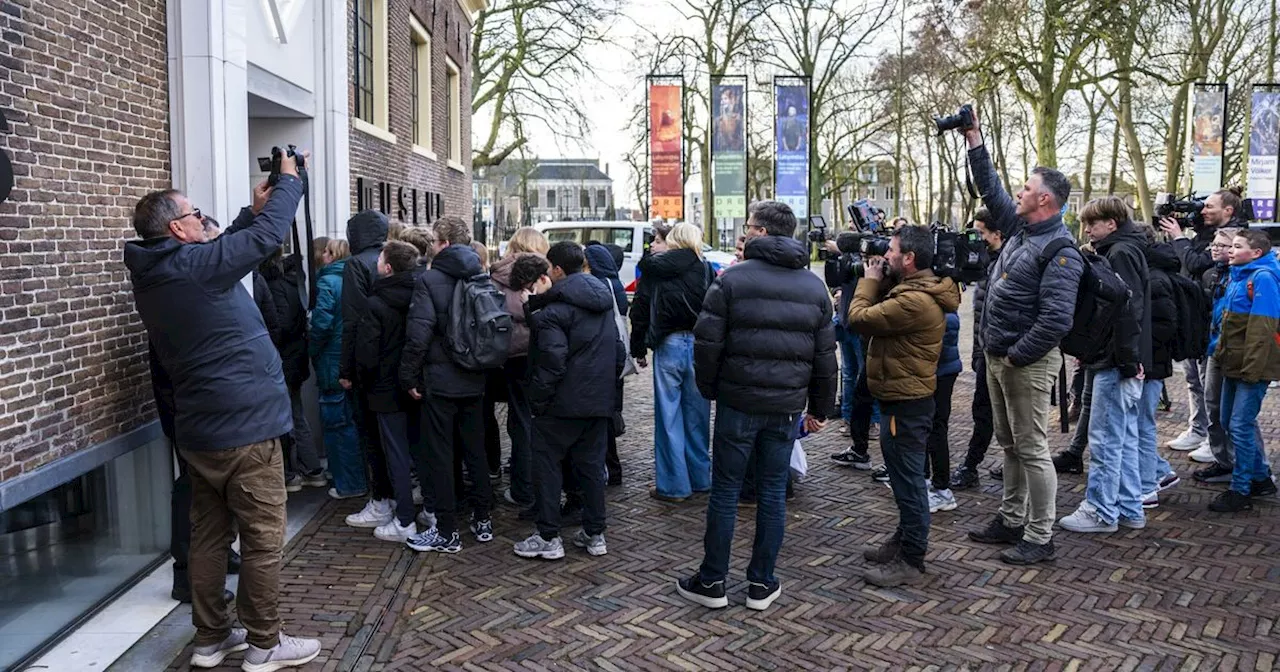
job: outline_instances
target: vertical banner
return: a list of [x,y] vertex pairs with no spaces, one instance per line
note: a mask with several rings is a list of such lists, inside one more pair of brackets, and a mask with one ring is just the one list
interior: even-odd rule
[[791,206],[799,222],[807,222],[809,203],[809,154],[810,148],[809,105],[809,82],[806,78],[780,77],[775,79],[775,199]]
[[1255,221],[1270,222],[1276,221],[1277,207],[1277,177],[1280,170],[1280,84],[1255,84],[1252,88],[1247,179],[1248,190],[1246,196],[1252,200]]
[[712,79],[711,90],[711,108],[713,123],[712,145],[714,210],[716,218],[727,218],[746,217],[747,198],[746,147],[745,140],[746,132],[745,101],[747,80],[745,76]]
[[650,76],[648,90],[651,205],[650,215],[654,217],[683,219],[683,151],[682,141],[683,87],[680,78]]
[[1193,90],[1191,134],[1192,192],[1200,196],[1206,196],[1222,188],[1224,177],[1224,143],[1227,109],[1227,84],[1196,83]]

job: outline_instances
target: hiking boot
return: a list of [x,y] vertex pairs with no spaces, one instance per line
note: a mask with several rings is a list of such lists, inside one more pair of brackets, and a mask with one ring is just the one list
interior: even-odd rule
[[1178,437],[1164,444],[1164,447],[1177,451],[1190,451],[1196,449],[1208,437],[1196,433],[1189,428],[1181,433]]
[[1252,504],[1250,496],[1239,493],[1234,490],[1229,489],[1218,495],[1208,506],[1209,511],[1221,513],[1232,513],[1244,511],[1252,509]]
[[1024,530],[1022,526],[1014,527],[1006,526],[1001,515],[997,514],[984,529],[976,531],[970,531],[967,536],[971,541],[988,544],[1014,544],[1019,542],[1022,538]]
[[723,580],[708,584],[703,583],[697,572],[692,577],[678,580],[676,586],[678,594],[688,600],[705,607],[713,609],[720,609],[729,606],[725,591],[725,585]]
[[775,582],[772,586],[760,583],[751,582],[749,585],[746,607],[753,610],[760,611],[766,610],[781,594],[780,583]]
[[358,528],[377,528],[391,521],[394,517],[395,503],[391,500],[370,500],[362,510],[356,513],[348,515],[345,519],[346,525]]
[[1003,481],[1003,465],[997,466],[989,470],[989,476],[995,480]]
[[1254,497],[1271,496],[1277,494],[1277,487],[1272,477],[1268,477],[1263,479],[1251,481],[1250,493],[1250,497]]
[[434,527],[408,538],[405,543],[411,549],[418,552],[458,553],[461,549],[460,539],[457,532],[452,533],[451,537],[446,539]]
[[891,562],[900,555],[901,549],[900,540],[891,538],[880,545],[866,546],[863,550],[863,556],[866,561],[876,564],[886,564]]
[[980,483],[980,479],[976,470],[966,466],[961,466],[953,471],[949,484],[951,489],[956,490],[964,490],[978,487]]
[[194,647],[190,662],[190,667],[209,668],[219,667],[228,655],[247,649],[249,646],[247,642],[247,630],[238,628],[232,628],[227,638],[216,644]]
[[473,518],[469,527],[478,542],[485,543],[492,541],[494,537],[492,521],[488,518],[478,521]]
[[1064,450],[1054,455],[1052,461],[1056,472],[1063,474],[1079,474],[1083,473],[1083,463],[1081,457],[1069,451]]
[[1001,559],[1007,564],[1024,566],[1044,562],[1054,561],[1056,557],[1055,549],[1052,541],[1042,544],[1036,544],[1022,539],[1015,548],[1005,550],[1001,554]]
[[261,649],[250,644],[241,668],[245,672],[273,672],[285,668],[302,666],[316,658],[321,651],[321,642],[317,639],[305,639],[290,637],[281,632],[279,636],[279,643],[271,649]]
[[545,540],[538,532],[526,539],[515,544],[513,548],[515,555],[524,558],[539,558],[547,560],[555,560],[563,558],[565,554],[561,538],[558,536],[551,540]]
[[376,528],[374,532],[374,537],[380,540],[398,543],[403,543],[410,537],[417,534],[417,527],[415,522],[411,522],[406,526],[401,526],[398,520],[394,519],[387,523]]
[[1193,474],[1193,478],[1198,481],[1206,483],[1228,483],[1231,481],[1233,470],[1215,463],[1207,467],[1197,470]]
[[942,511],[951,511],[957,508],[958,504],[951,490],[949,489],[937,490],[935,489],[928,491],[928,500],[931,513],[936,513]]
[[888,563],[878,567],[872,568],[864,572],[864,582],[881,587],[891,587],[919,583],[923,578],[923,570],[907,562],[900,554]]
[[865,450],[860,451],[852,446],[844,451],[831,455],[831,459],[839,466],[844,466],[851,467],[858,470],[870,470],[872,466],[870,454]]
[[1100,517],[1098,510],[1095,506],[1085,501],[1071,514],[1059,520],[1059,525],[1066,530],[1079,533],[1108,533],[1117,531],[1117,525],[1113,523],[1108,523]]
[[887,483],[890,480],[886,465],[880,465],[872,469],[870,474],[872,479],[877,482]]
[[594,535],[589,535],[583,530],[579,530],[573,539],[573,542],[576,547],[585,549],[589,555],[596,556],[602,556],[607,554],[607,547],[603,533]]

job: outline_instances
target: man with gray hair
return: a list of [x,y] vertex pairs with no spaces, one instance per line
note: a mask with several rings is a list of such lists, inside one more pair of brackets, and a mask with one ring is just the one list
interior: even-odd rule
[[971,127],[960,129],[969,144],[969,160],[975,180],[991,219],[985,224],[1001,233],[1005,243],[990,273],[986,295],[975,307],[988,369],[988,384],[994,416],[995,436],[1005,453],[1003,502],[998,516],[983,530],[970,532],[969,538],[980,543],[1017,544],[1000,556],[1009,564],[1028,565],[1056,558],[1052,541],[1057,481],[1048,446],[1049,396],[1062,362],[1058,344],[1071,329],[1084,261],[1074,245],[1065,247],[1043,265],[1040,255],[1050,242],[1061,238],[1075,243],[1062,218],[1071,189],[1068,179],[1054,168],[1038,167],[1026,181],[1015,202],[1003,188],[986,149],[975,110]]

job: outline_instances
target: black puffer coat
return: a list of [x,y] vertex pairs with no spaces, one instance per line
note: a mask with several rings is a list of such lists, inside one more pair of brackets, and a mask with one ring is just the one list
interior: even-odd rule
[[378,277],[377,260],[388,233],[388,220],[382,213],[374,210],[365,210],[352,216],[347,222],[347,237],[352,255],[347,261],[343,275],[341,305],[343,321],[342,344],[339,372],[340,378],[351,380],[354,375],[354,333],[357,325],[368,309],[367,297],[371,294],[373,285]]
[[1119,368],[1124,378],[1137,376],[1139,364],[1144,370],[1152,367],[1150,285],[1145,250],[1147,246],[1145,236],[1130,222],[1094,245],[1096,252],[1107,259],[1113,270],[1127,285],[1131,294],[1128,306],[1116,324],[1109,344],[1095,360],[1083,363],[1094,369]]
[[1172,350],[1173,344],[1179,337],[1177,307],[1173,293],[1175,289],[1170,276],[1180,273],[1181,263],[1172,245],[1167,243],[1148,246],[1145,250],[1150,279],[1150,298],[1152,362],[1146,374],[1147,379],[1162,380],[1173,375],[1173,361]]
[[992,272],[1000,255],[1000,250],[989,250],[989,259],[986,270],[988,276],[974,285],[974,316],[972,328],[973,332],[971,367],[976,369],[980,366],[978,359],[985,359],[984,349],[982,345],[981,326],[981,319],[987,291],[987,286]]
[[1083,260],[1075,249],[1065,248],[1041,271],[1038,257],[1048,243],[1059,238],[1074,242],[1074,238],[1064,225],[1060,214],[1036,223],[1025,222],[1017,213],[1015,203],[1005,190],[992,164],[985,145],[968,150],[975,183],[992,217],[988,224],[1001,231],[1004,241],[1001,253],[990,274],[980,317],[982,344],[988,354],[1008,358],[1016,366],[1026,366],[1043,358],[1058,345],[1071,328],[1083,269]]
[[467,370],[459,367],[448,353],[444,339],[449,323],[454,290],[457,282],[483,273],[479,257],[470,246],[454,244],[442,249],[432,262],[430,269],[418,275],[409,309],[405,343],[400,370],[400,384],[403,390],[417,389],[420,393],[453,398],[479,397],[483,395],[485,384],[484,372]]
[[702,395],[743,412],[793,414],[805,411],[822,420],[835,414],[837,371],[832,302],[822,279],[805,268],[809,256],[803,244],[789,237],[764,236],[747,241],[743,261],[728,268],[710,287],[695,327],[695,368],[697,384]]
[[647,285],[644,297],[636,301],[632,315],[631,352],[634,357],[644,357],[649,349],[656,349],[669,334],[692,330],[700,312],[708,288],[715,275],[708,263],[701,259],[694,250],[677,249],[644,258],[638,266]]
[[526,305],[527,320],[531,330],[528,399],[534,415],[570,418],[611,418],[620,407],[615,384],[622,372],[626,353],[617,332],[612,291],[603,281],[584,273],[575,273],[554,284],[547,293],[530,297]]
[[398,378],[405,341],[405,326],[416,278],[413,270],[378,279],[374,284],[368,312],[357,327],[356,362],[356,381],[361,393],[365,395],[370,411],[389,413],[412,410],[412,399],[399,387]]
[[289,255],[280,260],[263,264],[260,268],[260,272],[270,290],[275,309],[279,335],[276,341],[282,361],[286,383],[290,389],[297,391],[310,376],[307,335],[307,316],[302,294],[305,290],[301,262],[296,255]]

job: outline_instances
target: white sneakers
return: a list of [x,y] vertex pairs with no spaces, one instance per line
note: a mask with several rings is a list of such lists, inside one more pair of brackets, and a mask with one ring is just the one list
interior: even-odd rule
[[1188,451],[1193,450],[1200,446],[1202,442],[1206,441],[1207,437],[1195,433],[1189,428],[1182,432],[1179,436],[1165,444],[1166,448],[1179,451]]
[[404,543],[409,537],[417,534],[417,528],[415,523],[411,522],[406,526],[401,526],[398,521],[393,516],[392,520],[376,528],[373,535],[380,540],[398,543]]
[[931,513],[936,513],[940,511],[951,511],[956,509],[958,505],[956,499],[950,489],[937,490],[935,489],[928,492],[929,507]]
[[1207,438],[1197,448],[1189,453],[1188,457],[1193,461],[1206,464],[1215,463],[1216,458]]
[[391,500],[370,500],[361,511],[347,516],[345,520],[347,525],[358,528],[377,528],[386,524],[394,519],[395,502]]
[[1075,512],[1059,520],[1059,525],[1066,530],[1081,533],[1106,533],[1115,532],[1118,528],[1116,524],[1108,524],[1101,519],[1095,507],[1086,501],[1081,503]]

